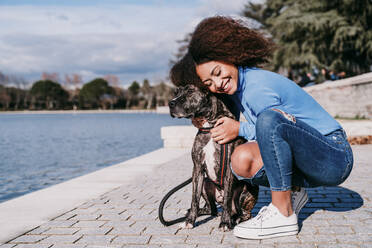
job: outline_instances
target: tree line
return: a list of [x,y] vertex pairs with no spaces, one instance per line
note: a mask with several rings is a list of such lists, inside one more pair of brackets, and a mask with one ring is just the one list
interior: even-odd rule
[[162,82],[151,86],[149,80],[145,79],[141,84],[134,80],[126,90],[118,85],[119,80],[116,76],[112,75],[94,79],[84,84],[80,76],[76,74],[66,76],[62,84],[57,81],[61,81],[56,73],[49,74],[43,73],[42,78],[32,84],[30,88],[26,89],[27,82],[22,79],[7,76],[0,72],[0,110],[6,111],[11,110],[65,110],[88,109],[153,109],[159,106],[166,106],[172,95],[172,87]]

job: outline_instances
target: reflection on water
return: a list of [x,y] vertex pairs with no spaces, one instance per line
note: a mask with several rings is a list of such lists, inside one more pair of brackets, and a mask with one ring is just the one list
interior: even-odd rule
[[104,114],[0,114],[0,202],[79,176],[110,165],[118,163],[162,147],[162,141],[160,137],[160,127],[170,125],[189,125],[191,121],[183,119],[172,119],[169,115],[149,113],[129,114],[116,113]]

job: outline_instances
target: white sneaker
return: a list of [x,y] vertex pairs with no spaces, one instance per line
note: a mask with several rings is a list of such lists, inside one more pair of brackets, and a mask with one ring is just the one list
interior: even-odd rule
[[271,205],[263,207],[255,217],[247,221],[241,223],[236,226],[235,227],[233,232],[235,236],[242,238],[251,239],[264,239],[276,237],[292,235],[297,235],[298,231],[297,217],[295,213],[288,217],[282,215],[278,209],[271,203],[269,204]]
[[298,216],[302,208],[304,207],[308,200],[308,196],[304,188],[302,188],[301,186],[300,191],[292,191],[291,195],[292,201],[292,206],[293,210],[297,216]]

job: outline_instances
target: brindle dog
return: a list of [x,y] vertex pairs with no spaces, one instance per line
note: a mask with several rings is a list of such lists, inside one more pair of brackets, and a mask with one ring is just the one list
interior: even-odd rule
[[[250,184],[246,182],[237,180],[232,174],[230,166],[231,154],[236,146],[245,142],[245,140],[239,137],[229,143],[224,147],[213,141],[209,132],[199,130],[195,138],[192,150],[192,158],[194,165],[192,175],[192,196],[191,207],[187,213],[185,222],[181,226],[184,228],[192,228],[198,215],[206,214],[217,215],[217,211],[216,202],[223,207],[219,228],[223,231],[231,230],[236,223],[247,220],[251,218],[251,211],[257,201],[258,195],[258,187]],[[206,121],[203,128],[207,129],[213,127],[219,118],[223,117],[227,117],[236,119],[223,102],[211,93],[207,91],[204,92],[197,87],[192,85],[176,88],[175,98],[169,102],[170,112],[172,117],[183,118],[204,118]],[[227,149],[226,160],[228,165],[221,165],[221,149]],[[205,200],[206,204],[203,208],[199,209],[200,197],[202,196]],[[226,168],[224,173],[222,166]]]

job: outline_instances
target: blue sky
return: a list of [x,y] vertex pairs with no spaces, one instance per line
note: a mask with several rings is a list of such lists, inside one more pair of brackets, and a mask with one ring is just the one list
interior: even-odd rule
[[0,0],[0,72],[9,75],[17,75],[23,77],[31,82],[39,79],[43,72],[58,73],[61,79],[66,74],[79,73],[85,82],[94,78],[110,74],[118,76],[122,86],[126,87],[134,80],[141,82],[147,77],[151,83],[157,83],[166,79],[169,69],[169,61],[178,48],[176,40],[182,39],[187,33],[192,31],[198,22],[204,18],[215,14],[232,15],[238,15],[242,9],[247,0],[235,0],[231,1],[221,0],[146,0],[31,0]]

